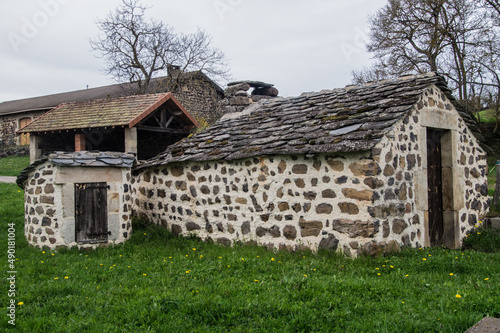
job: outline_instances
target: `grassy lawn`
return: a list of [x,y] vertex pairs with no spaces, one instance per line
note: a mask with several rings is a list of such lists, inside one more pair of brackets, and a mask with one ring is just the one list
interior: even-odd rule
[[29,156],[13,157],[8,157],[0,158],[0,176],[18,176],[23,169],[29,165]]
[[0,300],[3,315],[0,330],[9,328],[6,305],[10,300],[7,294],[8,286],[7,233],[8,223],[16,223],[16,298],[16,325],[13,331],[28,332],[322,332],[463,332],[486,316],[500,317],[500,253],[483,253],[472,251],[451,251],[440,249],[411,249],[397,255],[374,259],[361,257],[354,260],[331,254],[271,252],[257,246],[239,246],[228,248],[187,238],[175,238],[164,229],[142,223],[134,223],[135,231],[130,241],[117,246],[84,252],[75,250],[43,251],[28,246],[23,236],[23,193],[14,184],[0,184],[1,252],[3,256],[0,266],[2,274]]
[[493,123],[496,121],[495,116],[494,117],[495,111],[492,109],[487,109],[489,110],[485,110],[478,112],[479,116],[477,114],[476,117],[477,119],[478,117],[482,123]]

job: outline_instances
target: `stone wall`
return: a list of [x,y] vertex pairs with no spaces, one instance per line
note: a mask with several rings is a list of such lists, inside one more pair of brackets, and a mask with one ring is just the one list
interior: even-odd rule
[[254,158],[237,161],[225,161],[171,165],[145,170],[131,180],[134,199],[134,214],[147,218],[170,229],[175,234],[195,233],[200,237],[228,245],[237,240],[245,242],[254,241],[267,247],[292,250],[299,247],[336,249],[340,246],[348,245],[355,240],[361,244],[371,241],[380,233],[380,225],[369,215],[374,193],[372,186],[379,171],[379,166],[364,155],[352,154],[346,157],[338,157],[325,155],[309,158],[302,156],[283,156]]
[[75,193],[74,188],[75,183],[106,182],[110,186],[107,191],[108,229],[111,233],[108,237],[108,244],[120,243],[128,239],[132,230],[130,217],[131,205],[129,188],[127,184],[130,179],[130,169],[120,168],[94,167],[62,167],[48,161],[35,166],[28,176],[25,188],[25,234],[29,243],[40,248],[45,247],[53,249],[64,247],[93,247],[105,245],[107,243],[98,243],[80,244],[75,241],[75,205],[74,201]]
[[202,79],[194,79],[190,80],[185,80],[176,88],[172,90],[172,91],[183,107],[199,121],[205,119],[208,124],[212,124],[222,116],[225,112],[222,103],[224,98],[223,93],[217,90],[214,85]]
[[42,115],[45,112],[26,112],[12,115],[6,115],[0,116],[0,141],[3,142],[3,145],[15,145],[19,143],[18,138],[15,133],[19,128],[19,120],[26,117],[31,117],[33,120]]
[[25,147],[21,146],[20,147],[16,147],[5,149],[0,148],[0,158],[11,156],[24,156],[29,155],[29,147]]

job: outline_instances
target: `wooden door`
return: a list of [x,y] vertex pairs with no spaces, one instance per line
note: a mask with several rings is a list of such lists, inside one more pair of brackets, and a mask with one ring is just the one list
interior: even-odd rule
[[427,151],[428,189],[428,205],[429,227],[429,238],[431,246],[439,246],[443,245],[444,233],[443,206],[442,166],[441,151],[441,131],[427,128]]
[[107,207],[107,185],[104,181],[99,183],[83,183],[75,184],[75,219],[76,227],[75,229],[77,242],[106,242],[108,238]]
[[[25,133],[20,135],[20,145],[29,145],[29,133]],[[19,129],[21,129],[30,123],[31,123],[31,118],[27,117],[19,120]]]

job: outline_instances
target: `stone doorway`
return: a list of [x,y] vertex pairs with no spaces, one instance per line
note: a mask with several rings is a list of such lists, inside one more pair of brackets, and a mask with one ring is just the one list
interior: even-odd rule
[[430,246],[445,246],[449,248],[455,248],[458,241],[457,237],[458,225],[458,214],[455,208],[454,187],[454,178],[452,154],[452,131],[432,128],[427,128],[427,163],[428,207],[428,233]]

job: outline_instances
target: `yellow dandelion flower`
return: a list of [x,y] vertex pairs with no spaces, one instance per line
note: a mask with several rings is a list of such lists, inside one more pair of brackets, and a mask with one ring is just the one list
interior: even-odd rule
[[421,259],[424,261],[426,261],[426,258]]
[[55,254],[53,253],[50,255],[55,256]]
[[69,279],[69,277],[67,276],[65,276],[64,279]]
[[228,269],[230,266],[231,265],[227,265]]
[[200,258],[203,258],[203,255],[200,255]]
[[146,235],[146,233],[143,234]]
[[380,274],[382,273],[377,273],[378,276],[382,275]]
[[390,267],[391,269],[394,268],[392,265]]
[[408,274],[404,276],[406,277],[410,276],[408,275]]
[[55,277],[54,280],[58,280],[58,277]]
[[189,270],[184,272],[186,273],[187,274],[188,274],[192,271]]
[[448,275],[452,276],[455,274],[451,273]]
[[382,267],[386,267],[386,265],[382,265]]
[[42,254],[45,254],[45,251],[42,251]]
[[272,261],[276,260],[272,257],[271,260]]
[[146,276],[148,274],[143,273],[143,276]]
[[482,233],[478,232],[476,233],[479,235]]
[[44,261],[41,261],[41,263],[44,263]]
[[490,278],[485,278],[485,281],[488,281],[489,279]]
[[259,282],[259,280],[255,279],[254,282]]
[[23,305],[25,303],[21,302],[18,302],[17,306],[18,305]]
[[429,257],[433,255],[429,254],[428,257],[429,255]]
[[377,268],[376,266],[375,270],[379,270],[378,266]]
[[194,251],[196,251],[196,248],[191,249]]
[[458,294],[456,294],[455,297],[457,298],[461,298],[462,296]]
[[304,277],[307,277],[306,273],[305,275],[304,273]]
[[241,258],[242,261],[244,261],[244,258]]

